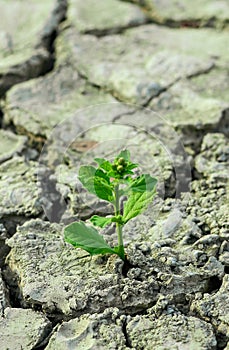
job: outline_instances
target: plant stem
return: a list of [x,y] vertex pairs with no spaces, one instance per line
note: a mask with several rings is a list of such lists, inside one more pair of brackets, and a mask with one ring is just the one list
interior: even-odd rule
[[116,226],[118,237],[118,241],[119,251],[119,255],[123,261],[124,259],[125,261],[125,255],[123,243],[122,232],[122,225],[121,225],[117,223],[116,222]]
[[[118,222],[116,222],[116,227],[118,238],[118,255],[122,258],[120,259],[125,260],[125,255],[123,242],[122,231],[122,225]],[[119,185],[116,185],[114,189],[115,197],[115,202],[114,206],[115,210],[115,215],[116,217],[120,215],[120,206],[119,189]]]

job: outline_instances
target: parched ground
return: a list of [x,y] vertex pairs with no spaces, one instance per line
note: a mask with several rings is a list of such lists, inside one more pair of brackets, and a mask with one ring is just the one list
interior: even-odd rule
[[[145,350],[229,350],[229,200],[228,195],[229,145],[228,141],[229,127],[229,4],[227,0],[134,0],[130,1],[112,0],[36,0],[32,1],[2,0],[0,4],[0,298],[0,350]],[[142,170],[158,178],[157,197],[143,214],[129,222],[124,229],[124,241],[128,258],[125,264],[115,255],[88,257],[85,252],[64,242],[63,229],[65,225],[79,219],[86,221],[93,214],[108,215],[111,207],[84,191],[76,175],[81,164],[92,164],[94,157],[106,157],[111,160],[123,148],[129,148],[133,161],[140,164]],[[117,244],[113,226],[101,232],[111,245]]]

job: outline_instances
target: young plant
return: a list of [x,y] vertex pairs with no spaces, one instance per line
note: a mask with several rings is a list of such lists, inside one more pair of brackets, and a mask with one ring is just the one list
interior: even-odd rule
[[[99,254],[117,254],[123,260],[125,260],[125,256],[122,231],[124,225],[133,218],[144,211],[153,198],[156,192],[156,186],[157,180],[148,174],[143,174],[137,177],[133,171],[139,164],[135,164],[130,161],[130,154],[128,150],[123,150],[115,159],[113,163],[103,158],[94,158],[99,167],[89,166],[81,166],[79,170],[79,179],[83,185],[89,192],[94,194],[101,199],[109,202],[113,205],[114,211],[114,215],[109,217],[103,217],[96,215],[92,216],[90,220],[93,225],[102,228],[110,224],[115,223],[118,237],[118,246],[111,248],[100,233],[91,225],[87,225],[82,221],[75,222],[65,227],[64,232],[65,241],[73,245],[74,247],[83,249],[92,255]],[[124,203],[122,211],[120,205],[120,198],[127,198]]]

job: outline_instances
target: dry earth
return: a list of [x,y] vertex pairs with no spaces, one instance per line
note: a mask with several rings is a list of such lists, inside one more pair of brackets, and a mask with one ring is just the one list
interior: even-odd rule
[[[7,350],[116,350],[229,350],[229,205],[228,190],[229,142],[229,47],[228,42],[229,4],[227,0],[195,0],[191,1],[149,0],[122,1],[118,0],[39,0],[29,1],[2,0],[0,4],[0,239],[0,350]],[[158,178],[157,196],[146,212],[128,223],[124,231],[124,238],[128,260],[124,263],[116,256],[96,256],[91,259],[82,250],[76,249],[64,242],[63,229],[66,224],[79,219],[86,220],[93,214],[108,215],[111,207],[84,191],[76,176],[80,165],[92,163],[94,157],[103,156],[111,159],[122,149],[128,147],[134,162],[139,162],[143,170]],[[116,244],[116,236],[112,227],[102,232],[111,245]]]

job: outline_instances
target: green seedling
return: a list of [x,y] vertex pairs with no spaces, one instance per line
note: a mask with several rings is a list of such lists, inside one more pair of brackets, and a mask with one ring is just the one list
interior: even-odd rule
[[[82,221],[75,222],[65,227],[64,232],[65,241],[77,248],[82,248],[91,255],[100,254],[117,254],[123,260],[125,260],[125,256],[122,231],[125,224],[130,220],[144,211],[152,200],[156,192],[156,186],[157,180],[148,174],[143,174],[138,176],[132,171],[138,167],[138,165],[130,161],[130,154],[128,150],[123,150],[115,159],[113,163],[103,158],[95,158],[95,162],[99,165],[97,167],[91,166],[81,166],[79,170],[79,179],[83,185],[89,192],[94,194],[101,199],[106,201],[112,204],[114,209],[113,216],[105,217],[95,215],[91,217],[90,221],[92,225],[87,225]],[[93,226],[103,228],[115,222],[118,239],[118,246],[113,247],[109,246],[102,236]],[[123,198],[123,207],[122,209],[120,203]]]

